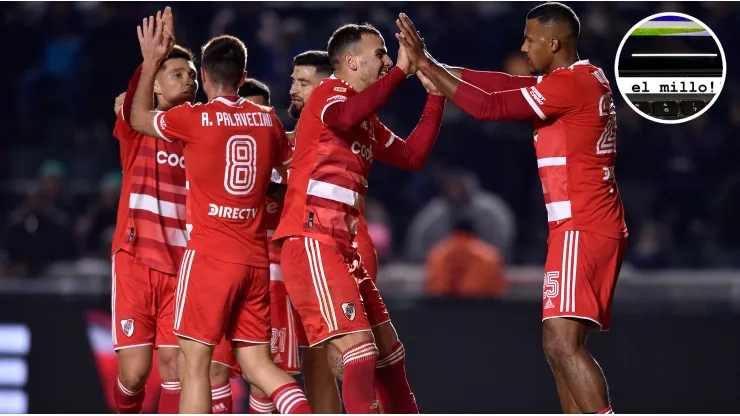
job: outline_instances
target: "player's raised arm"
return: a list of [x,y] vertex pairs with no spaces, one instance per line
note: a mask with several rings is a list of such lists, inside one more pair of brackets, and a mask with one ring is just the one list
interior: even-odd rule
[[[425,165],[428,157],[435,143],[441,125],[446,99],[435,90],[431,90],[435,86],[424,84],[430,91],[420,120],[415,128],[406,140],[400,139],[392,133],[382,123],[380,135],[384,134],[390,138],[386,140],[379,140],[379,149],[376,153],[376,159],[382,162],[401,169],[415,172],[421,170]],[[426,80],[423,75],[419,75],[421,79]]]
[[139,41],[144,61],[141,66],[141,74],[133,99],[131,111],[131,125],[134,130],[152,137],[162,137],[155,127],[155,117],[158,113],[153,110],[153,104],[152,100],[154,83],[156,75],[174,44],[174,40],[163,34],[164,24],[162,13],[158,12],[156,18],[151,17],[143,19],[142,26],[137,27]]
[[397,24],[402,32],[396,35],[399,41],[407,48],[410,59],[417,65],[419,69],[437,88],[443,95],[453,100],[456,105],[477,119],[494,121],[499,120],[520,120],[535,119],[539,116],[527,101],[521,90],[517,90],[489,93],[457,78],[449,72],[440,64],[432,60],[425,52],[423,43],[412,23],[405,14],[401,14]]
[[460,79],[481,89],[489,93],[529,87],[537,84],[541,78],[536,76],[518,76],[496,71],[482,71],[445,66],[447,70]]

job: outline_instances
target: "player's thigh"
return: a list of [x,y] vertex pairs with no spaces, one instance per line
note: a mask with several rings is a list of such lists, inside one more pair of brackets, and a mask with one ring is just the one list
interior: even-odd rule
[[588,232],[576,231],[568,231],[555,235],[550,239],[545,269],[543,289],[543,320],[561,317],[576,319],[586,322],[591,330],[607,329],[609,322],[609,312],[618,272],[615,268],[621,240],[612,239]]
[[[300,364],[296,326],[295,314],[290,301],[281,275],[277,276],[275,269],[279,270],[279,265],[271,265],[270,300],[271,344],[271,352],[274,363],[289,374],[295,375],[300,373]],[[279,281],[276,277],[281,277]],[[278,266],[277,268],[271,266]]]
[[175,298],[175,304],[174,331],[176,335],[215,347],[221,340],[225,334],[234,305],[238,301],[245,277],[246,266],[242,265],[222,262],[195,250],[186,250],[180,270]]
[[270,295],[269,288],[270,280],[268,268],[244,266],[244,273],[246,277],[242,286],[239,291],[229,318],[229,324],[226,331],[226,338],[234,343],[244,343],[252,345],[263,344],[269,344],[271,337],[270,312]]
[[156,333],[155,348],[169,348],[178,346],[177,337],[174,333],[175,303],[175,297],[178,286],[178,275],[171,275],[157,271],[153,271],[153,280],[155,287],[157,296],[156,303],[156,312],[157,316],[156,325]]
[[112,257],[112,290],[111,294],[112,318],[112,337],[114,349],[130,348],[154,344],[156,334],[155,293],[150,274],[152,270],[127,252],[120,250]]
[[289,296],[301,319],[310,345],[318,345],[336,336],[370,330],[369,324],[355,276],[350,272],[348,264],[344,256],[334,249],[310,238],[291,238],[284,242],[281,261],[282,270]]

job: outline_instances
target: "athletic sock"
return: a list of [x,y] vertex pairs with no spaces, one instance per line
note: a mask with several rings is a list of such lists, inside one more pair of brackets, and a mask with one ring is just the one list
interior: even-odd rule
[[343,354],[344,370],[344,374],[342,384],[342,399],[347,413],[362,414],[375,413],[379,413],[379,403],[376,398],[375,389],[375,369],[378,357],[378,351],[374,341],[363,341],[347,349]]
[[115,387],[114,388],[114,398],[118,414],[136,414],[141,413],[142,406],[145,398],[145,387],[138,391],[134,391],[127,388],[121,383],[120,378],[117,378]]

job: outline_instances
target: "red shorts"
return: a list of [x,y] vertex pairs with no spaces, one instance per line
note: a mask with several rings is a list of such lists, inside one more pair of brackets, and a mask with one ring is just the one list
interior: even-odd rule
[[174,310],[174,298],[177,285],[177,277],[148,267],[128,252],[119,249],[112,257],[112,339],[115,350],[139,346],[152,345],[156,347],[178,347],[177,338],[173,332]]
[[294,311],[284,283],[280,264],[270,264],[270,297],[271,301],[270,316],[272,329],[271,348],[272,357],[275,364],[289,374],[293,375],[301,373],[301,367],[298,346],[307,346],[306,336],[296,312]]
[[225,335],[227,340],[251,343],[268,343],[270,339],[269,294],[269,269],[240,264],[222,262],[203,253],[188,249],[185,252],[180,269],[175,304],[174,331],[176,335],[210,345],[217,345]]
[[[292,307],[285,286],[279,264],[270,264],[270,319],[272,328],[271,345],[271,350],[273,361],[277,366],[292,375],[300,374],[301,370],[298,347],[308,347],[305,333],[299,317]],[[241,371],[234,354],[231,343],[224,338],[214,349],[212,361],[230,368],[232,378],[239,377]]]
[[345,334],[371,330],[358,287],[357,272],[351,272],[348,260],[335,249],[311,238],[297,237],[290,237],[283,243],[281,265],[286,286],[292,302],[301,318],[310,346],[317,346],[334,337]]
[[597,324],[600,330],[608,330],[610,325],[610,316],[613,297],[618,277],[626,249],[626,239],[615,239],[584,231],[567,231],[551,237],[545,267],[543,291],[543,320],[560,317],[580,318]]
[[378,265],[377,253],[374,246],[370,243],[362,241],[358,241],[358,249],[364,268],[363,270],[359,270],[358,284],[360,293],[368,319],[370,326],[375,327],[379,325],[390,321],[389,313],[376,286]]

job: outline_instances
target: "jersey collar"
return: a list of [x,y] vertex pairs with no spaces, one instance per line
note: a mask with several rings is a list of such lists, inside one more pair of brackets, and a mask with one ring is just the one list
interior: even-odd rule
[[335,74],[333,74],[328,78],[330,79],[337,80],[341,82],[347,86],[347,87],[352,88],[350,84],[343,80],[335,76]]
[[223,97],[217,97],[210,101],[212,102],[217,101],[230,106],[236,106],[244,102],[246,99],[235,96],[231,96],[225,97],[221,96]]

